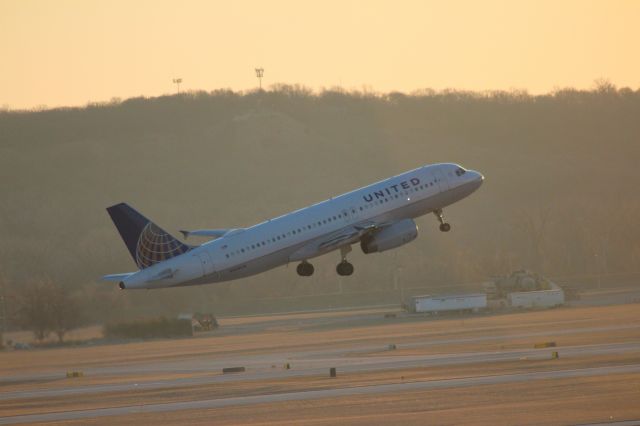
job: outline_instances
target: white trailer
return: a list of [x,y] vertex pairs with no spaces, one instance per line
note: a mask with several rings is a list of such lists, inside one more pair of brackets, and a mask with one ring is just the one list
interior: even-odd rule
[[418,313],[434,313],[446,311],[477,311],[487,307],[487,296],[483,293],[467,294],[456,295],[434,296],[428,295],[418,296],[414,296],[410,299],[409,310]]
[[527,308],[548,308],[564,304],[564,291],[555,285],[555,289],[525,292],[516,292],[508,294],[509,303],[512,307]]

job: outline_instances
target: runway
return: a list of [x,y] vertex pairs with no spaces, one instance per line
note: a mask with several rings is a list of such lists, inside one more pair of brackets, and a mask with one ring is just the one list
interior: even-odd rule
[[[402,368],[419,364],[423,366],[465,363],[486,362],[539,356],[544,350],[531,349],[469,354],[465,353],[424,356],[415,358],[394,356],[389,358],[358,357],[358,355],[387,350],[384,345],[370,345],[355,344],[347,348],[306,351],[291,351],[246,356],[218,357],[211,359],[194,358],[167,362],[156,362],[145,364],[134,363],[126,365],[84,368],[86,375],[96,376],[135,373],[206,373],[217,372],[232,365],[241,365],[248,368],[249,374],[241,376],[246,380],[269,377],[269,373],[263,376],[258,373],[271,370],[271,365],[281,366],[286,363],[294,364],[296,368],[301,367],[309,369],[326,367],[330,362],[332,367],[344,368],[348,371],[358,371],[358,367],[367,369],[368,365],[389,362],[388,368],[395,366]],[[535,338],[549,336],[549,331],[471,337],[440,339],[431,339],[419,342],[396,344],[398,349],[412,349],[455,344],[467,344],[485,342],[500,342],[506,338],[513,339]],[[618,351],[640,350],[640,342],[608,345],[569,347],[562,348],[564,354],[586,355],[598,353],[614,353]],[[640,324],[627,324],[614,326],[573,328],[554,331],[555,336],[626,330],[640,330]],[[1,377],[0,383],[53,380],[60,377],[60,373],[34,373]],[[14,392],[0,393],[0,400],[31,395]],[[126,386],[150,386],[153,384],[138,382]],[[291,374],[302,374],[302,371],[292,371]],[[227,381],[226,376],[215,380]],[[93,391],[87,388],[78,392]],[[180,380],[176,378],[176,383],[183,384]],[[75,393],[70,388],[68,392]]]
[[[126,383],[82,386],[65,388],[7,392],[0,393],[0,401],[21,398],[42,398],[83,394],[153,389],[278,378],[326,375],[329,366],[337,368],[339,372],[348,373],[467,364],[478,364],[496,362],[516,361],[525,358],[529,360],[548,359],[552,349],[509,350],[497,352],[460,353],[414,356],[399,356],[395,355],[371,357],[353,355],[359,353],[385,349],[381,347],[367,346],[356,351],[348,349],[260,355],[201,361],[189,361],[190,367],[180,366],[173,363],[146,367],[154,372],[163,371],[219,373],[224,367],[238,365],[247,367],[246,373],[197,377],[179,378],[167,380],[139,381]],[[609,344],[563,347],[561,351],[563,358],[636,352],[640,353],[640,342],[634,343]],[[88,371],[89,375],[122,373],[130,372],[128,368],[102,368]],[[292,364],[292,369],[283,371],[281,367],[286,363]],[[423,346],[422,344],[407,344],[413,348]],[[397,349],[402,349],[404,345],[398,345]]]
[[536,380],[586,377],[626,373],[640,373],[640,365],[631,365],[627,366],[590,368],[516,374],[429,381],[343,388],[325,390],[296,392],[195,401],[157,404],[139,405],[56,413],[50,413],[0,418],[0,425],[52,421],[63,421],[131,414],[171,412],[181,410],[189,410],[219,408],[237,405],[245,405],[339,397],[346,396],[448,388],[520,382]]

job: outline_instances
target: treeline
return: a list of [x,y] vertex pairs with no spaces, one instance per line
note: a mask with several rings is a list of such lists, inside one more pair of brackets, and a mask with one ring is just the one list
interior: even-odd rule
[[[228,313],[250,310],[254,301],[280,297],[345,292],[385,291],[393,288],[395,278],[411,287],[479,281],[525,267],[552,277],[637,271],[640,258],[640,197],[637,165],[640,155],[640,92],[601,81],[591,90],[563,89],[544,95],[510,92],[419,91],[411,94],[352,92],[334,88],[317,93],[303,87],[280,85],[267,90],[239,93],[225,90],[123,100],[77,108],[0,112],[0,231],[3,237],[0,273],[7,284],[7,300],[15,300],[30,283],[52,280],[82,302],[90,321],[196,311]],[[454,231],[442,236],[433,217],[419,219],[421,238],[395,252],[365,256],[354,249],[355,276],[340,282],[334,270],[338,254],[315,259],[316,276],[302,280],[291,266],[230,284],[149,292],[120,292],[110,284],[95,282],[101,274],[131,271],[136,267],[103,208],[126,200],[173,234],[182,228],[243,227],[418,166],[435,162],[456,162],[485,173],[486,183],[478,193],[444,212]]]

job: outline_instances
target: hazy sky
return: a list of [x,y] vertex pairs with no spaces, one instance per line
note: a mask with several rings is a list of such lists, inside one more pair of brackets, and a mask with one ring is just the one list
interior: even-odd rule
[[557,87],[591,88],[594,80],[603,76],[619,86],[640,87],[640,1],[626,0],[579,1],[545,0],[419,1],[277,0],[241,1],[0,0],[0,106],[19,107],[73,105],[141,95],[152,96],[174,92],[173,77],[182,77],[185,90],[248,89],[256,87],[255,66],[265,67],[264,84],[297,83],[316,89],[338,85],[348,88],[409,92],[419,88],[502,89],[526,89],[533,93],[545,92]]

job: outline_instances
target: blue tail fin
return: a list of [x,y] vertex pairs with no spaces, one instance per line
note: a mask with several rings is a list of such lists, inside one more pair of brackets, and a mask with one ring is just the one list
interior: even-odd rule
[[138,267],[142,269],[146,268],[154,264],[174,257],[189,251],[192,247],[184,244],[153,223],[126,203],[121,203],[107,208],[107,210]]

